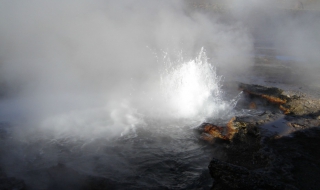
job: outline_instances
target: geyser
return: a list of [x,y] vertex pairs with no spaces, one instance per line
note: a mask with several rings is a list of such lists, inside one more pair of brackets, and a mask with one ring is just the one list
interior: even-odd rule
[[[53,176],[69,176],[58,172],[56,166],[62,166],[86,177],[93,176],[108,179],[111,185],[126,183],[126,187],[139,189],[168,188],[194,188],[206,184],[207,165],[210,155],[193,132],[191,128],[207,119],[220,119],[225,117],[233,107],[233,100],[225,100],[221,88],[221,77],[216,72],[215,65],[219,65],[222,70],[236,72],[251,65],[251,60],[245,56],[250,54],[252,46],[251,40],[243,26],[239,23],[235,26],[222,23],[217,19],[202,13],[190,11],[183,1],[140,1],[65,1],[53,2],[32,0],[27,2],[4,1],[0,9],[0,78],[7,86],[7,96],[1,99],[0,114],[1,121],[12,124],[1,146],[1,167],[8,175],[24,179],[29,187],[36,189],[71,189],[66,186],[57,188],[57,181]],[[203,49],[199,52],[202,46],[210,50],[209,60]],[[183,55],[177,57],[177,50],[181,50]],[[166,57],[159,60],[163,55],[166,50]],[[198,185],[194,181],[201,181]]]
[[[151,81],[147,88],[139,88],[139,91],[133,89],[119,102],[107,101],[104,106],[88,109],[74,110],[50,116],[41,121],[38,129],[44,130],[48,133],[53,132],[55,138],[68,137],[72,136],[82,138],[87,138],[116,137],[120,134],[124,135],[125,133],[134,131],[136,127],[141,126],[147,127],[145,120],[154,119],[158,121],[169,120],[181,126],[194,123],[198,124],[208,119],[227,119],[234,106],[233,100],[224,100],[221,88],[221,76],[218,76],[213,65],[210,64],[203,48],[197,58],[185,61],[181,55],[176,61],[164,58],[163,68],[158,72],[157,80]],[[176,123],[180,120],[180,124]]]
[[213,65],[210,64],[206,55],[202,47],[199,56],[186,62],[182,57],[175,62],[168,61],[167,67],[161,78],[161,90],[163,90],[165,94],[165,100],[170,105],[175,117],[188,118],[203,119],[207,117],[216,117],[220,116],[219,113],[226,112],[228,108],[228,103],[222,100],[221,82],[222,78],[218,76]]
[[[158,80],[152,81],[153,88],[147,88],[137,92],[133,91],[126,96],[121,102],[106,102],[105,106],[87,109],[79,109],[52,115],[45,117],[28,130],[21,130],[21,125],[14,128],[15,132],[3,147],[5,153],[2,158],[8,174],[24,179],[29,186],[35,188],[45,187],[54,189],[57,185],[51,174],[53,168],[62,167],[61,172],[56,172],[59,176],[68,175],[68,170],[76,171],[80,175],[64,182],[65,186],[60,184],[62,189],[70,188],[70,182],[79,181],[71,188],[77,188],[83,181],[83,175],[102,177],[112,181],[109,185],[114,188],[118,185],[123,185],[122,178],[127,178],[126,186],[131,187],[136,186],[146,188],[154,188],[152,180],[163,180],[157,186],[163,187],[168,186],[176,186],[195,187],[195,183],[185,181],[185,177],[197,179],[200,175],[206,175],[204,167],[194,168],[185,163],[192,162],[197,165],[206,164],[208,156],[197,142],[198,138],[191,130],[206,119],[228,119],[233,107],[233,101],[224,100],[220,86],[221,78],[209,62],[202,49],[197,58],[186,61],[182,59],[175,61],[167,61],[163,68],[158,74]],[[212,183],[203,179],[199,185],[203,187]],[[155,173],[144,169],[159,167],[159,171]],[[172,175],[164,180],[162,175],[167,175],[169,170]],[[177,180],[175,176],[187,171],[182,177]],[[142,176],[137,182],[136,175]],[[171,169],[176,167],[176,171],[172,173]],[[39,180],[40,175],[43,180]],[[64,179],[70,179],[65,176]]]

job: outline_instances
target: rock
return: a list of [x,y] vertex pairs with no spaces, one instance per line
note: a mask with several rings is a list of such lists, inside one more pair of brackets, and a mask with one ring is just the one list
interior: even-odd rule
[[249,93],[250,94],[257,95],[259,96],[266,95],[278,98],[283,98],[285,101],[285,96],[282,95],[283,91],[283,90],[280,89],[275,87],[267,87],[259,85],[249,84],[239,83],[239,89]]
[[[263,99],[267,101],[271,104],[277,105],[280,110],[285,114],[300,115],[314,114],[320,112],[320,100],[309,97],[301,96],[298,94],[293,94],[292,92],[285,92],[282,90],[278,88],[274,87],[267,87],[259,85],[253,85],[241,83],[239,85],[239,89],[252,96],[257,97]],[[292,94],[288,96],[288,93]]]
[[310,127],[306,129],[298,130],[289,136],[284,136],[279,138],[262,136],[261,134],[254,136],[247,134],[241,136],[239,132],[234,136],[233,141],[226,146],[222,145],[223,149],[226,154],[223,161],[216,158],[213,158],[209,165],[210,174],[215,181],[212,190],[225,189],[316,189],[320,184],[316,179],[320,176],[320,151],[317,149],[320,142],[320,127]]
[[[248,105],[254,102],[263,100],[284,112],[275,111],[265,103],[259,105],[265,105],[263,113],[247,116],[238,116],[233,118],[224,126],[218,126],[207,123],[201,126],[203,139],[211,142],[222,151],[224,156],[217,158],[213,158],[209,165],[210,174],[215,181],[212,190],[229,189],[316,189],[320,186],[320,181],[316,180],[320,177],[320,151],[318,147],[320,143],[320,100],[294,94],[289,96],[280,89],[272,87],[265,87],[257,85],[240,84],[241,89],[249,95]],[[269,128],[281,129],[279,131],[288,130],[284,134],[276,131],[270,133]],[[213,141],[216,139],[221,139],[224,141]]]
[[293,186],[283,183],[277,180],[272,178],[268,175],[263,172],[255,171],[248,170],[247,168],[235,165],[215,159],[212,159],[209,165],[210,174],[216,181],[216,183],[223,183],[219,184],[226,189],[269,189],[276,190],[293,189],[291,190],[298,189]]
[[224,140],[232,141],[235,135],[244,135],[248,133],[251,135],[257,135],[259,132],[257,126],[259,126],[265,124],[265,123],[273,121],[282,116],[278,114],[273,114],[270,112],[264,112],[263,114],[255,116],[255,117],[244,116],[238,117],[234,117],[225,125],[227,126],[217,126],[213,124],[205,123],[200,126],[202,133],[201,139],[211,142],[215,139],[218,138]]
[[238,132],[238,127],[234,126],[234,124],[233,123],[236,118],[234,117],[229,121],[225,127],[217,126],[212,124],[206,123],[205,122],[202,126],[203,130],[203,133],[201,137],[202,139],[210,142],[216,138],[218,138],[224,140],[232,140],[233,136]]
[[224,127],[222,127],[207,123],[205,123],[203,128],[204,132],[201,138],[204,140],[209,141],[209,142],[213,140],[215,138],[219,138],[225,140],[227,140],[227,136],[223,135],[224,132],[226,128]]
[[253,102],[252,101],[249,105],[249,109],[256,109],[257,107],[255,103]]
[[319,113],[320,109],[320,100],[316,99],[308,98],[302,97],[304,98],[299,98],[289,99],[289,101],[283,106],[285,106],[290,110],[290,114],[295,115],[302,115],[315,114]]

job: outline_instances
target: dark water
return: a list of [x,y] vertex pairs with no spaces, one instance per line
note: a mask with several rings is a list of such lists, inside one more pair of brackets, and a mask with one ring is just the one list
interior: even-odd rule
[[[53,138],[47,135],[35,135],[32,140],[14,137],[10,137],[10,130],[2,142],[5,146],[2,147],[2,161],[8,175],[23,179],[30,189],[79,189],[96,188],[102,183],[108,189],[210,189],[212,181],[207,167],[213,155],[213,147],[203,142],[199,141],[199,133],[190,126],[182,126],[173,122],[164,122],[153,120],[147,122],[147,126],[139,127],[123,136],[109,139],[103,138],[82,139],[78,137]],[[98,178],[100,182],[93,180]]]

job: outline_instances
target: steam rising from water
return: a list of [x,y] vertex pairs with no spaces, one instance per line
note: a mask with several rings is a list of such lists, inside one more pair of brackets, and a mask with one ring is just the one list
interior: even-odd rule
[[[198,124],[208,118],[220,118],[224,116],[232,110],[232,104],[222,99],[221,83],[221,76],[218,76],[215,69],[208,61],[208,59],[203,49],[200,50],[199,56],[186,62],[181,55],[175,62],[169,59],[165,59],[163,70],[158,72],[158,80],[153,82],[152,88],[140,89],[142,92],[132,92],[114,107],[103,107],[78,111],[73,111],[49,117],[42,122],[41,128],[51,131],[59,138],[66,135],[71,136],[98,138],[103,137],[124,135],[135,130],[137,126],[146,126],[144,119],[168,120],[172,121],[177,120],[184,120],[177,125],[191,124],[195,122]],[[106,105],[111,105],[113,102],[106,102]]]
[[[0,120],[13,124],[11,138],[6,139],[7,144],[0,150],[4,153],[1,164],[11,176],[19,175],[23,178],[29,177],[27,170],[42,167],[46,169],[61,162],[76,170],[89,171],[104,165],[104,172],[115,166],[121,168],[121,172],[126,173],[122,162],[127,164],[129,168],[149,167],[145,162],[135,165],[130,163],[132,156],[140,162],[141,150],[145,159],[162,163],[168,152],[175,162],[178,155],[190,163],[189,156],[196,160],[202,154],[196,139],[189,127],[200,123],[207,118],[223,118],[232,108],[234,102],[229,103],[224,100],[220,87],[221,77],[216,74],[215,65],[219,64],[220,68],[235,73],[243,68],[247,68],[252,64],[251,59],[243,55],[249,55],[252,50],[252,41],[245,28],[239,23],[235,25],[220,22],[218,18],[195,11],[189,10],[184,1],[158,0],[88,1],[45,1],[33,0],[22,2],[6,0],[0,7],[0,79],[7,87],[7,96],[0,99]],[[201,47],[210,50],[211,64],[204,51]],[[167,50],[165,58],[157,61],[163,49]],[[180,56],[173,50],[181,50],[185,54]],[[186,167],[182,167],[178,173],[179,177]],[[108,177],[113,178],[115,173],[110,173]],[[114,178],[122,178],[123,174]],[[51,181],[51,176],[46,177]],[[172,183],[176,183],[175,177]]]
[[[59,163],[59,164],[83,174],[101,177],[112,180],[116,183],[123,184],[122,178],[127,179],[127,185],[137,185],[137,181],[142,184],[137,187],[153,188],[154,183],[147,182],[149,178],[156,181],[161,181],[158,186],[194,186],[193,180],[197,181],[201,176],[207,174],[206,167],[201,167],[208,159],[208,153],[204,154],[196,136],[193,135],[191,127],[195,127],[207,118],[222,118],[233,109],[233,101],[227,102],[222,98],[223,94],[220,83],[222,79],[216,72],[214,66],[210,64],[203,49],[196,58],[185,61],[181,55],[177,60],[164,59],[163,66],[158,72],[157,79],[151,82],[152,87],[131,91],[121,102],[106,102],[106,106],[86,109],[68,111],[46,117],[39,121],[38,127],[33,127],[29,134],[24,130],[17,129],[15,136],[4,146],[7,150],[3,160],[10,175],[17,176],[24,179],[29,186],[36,188],[56,183],[49,171]],[[65,179],[64,183],[68,184],[77,179],[76,185],[81,186],[81,176],[66,176],[69,174],[57,173]],[[159,171],[145,171],[144,167],[151,168],[161,167]],[[163,179],[163,175],[167,175],[173,166],[178,171],[171,171],[170,177]],[[208,179],[201,179],[200,186],[204,186]],[[41,174],[42,181],[37,180]],[[136,175],[144,177],[135,179]],[[185,177],[193,179],[187,181]],[[174,163],[168,165],[162,163]]]
[[[215,65],[225,77],[232,76],[249,68],[253,62],[249,55],[253,52],[253,37],[269,40],[285,52],[306,58],[312,64],[304,64],[312,69],[317,66],[319,58],[319,30],[320,26],[318,17],[307,16],[276,15],[277,0],[240,0],[220,1],[227,4],[232,18],[224,20],[223,16],[190,10],[183,0],[124,0],[120,1],[86,0],[45,1],[39,0],[20,1],[2,0],[0,8],[0,84],[5,84],[7,96],[0,99],[0,121],[13,123],[14,129],[13,138],[7,139],[5,145],[0,147],[3,153],[2,166],[13,175],[18,174],[24,175],[22,170],[54,166],[60,161],[77,170],[81,166],[83,171],[94,170],[94,166],[106,172],[113,168],[122,168],[118,176],[113,171],[104,177],[122,179],[127,172],[123,167],[127,166],[133,171],[130,177],[136,183],[136,170],[139,174],[145,172],[144,167],[152,168],[160,162],[161,167],[169,152],[169,163],[177,163],[173,168],[192,163],[203,153],[191,132],[180,127],[201,122],[207,118],[225,118],[237,100],[225,100],[221,88],[221,76],[217,75]],[[183,177],[179,185],[187,183],[188,178],[180,174],[196,171],[196,175],[200,175],[198,170],[191,169],[187,172],[183,166],[172,179],[172,184],[177,185],[176,177]],[[159,61],[149,49],[155,50],[155,54],[162,56],[160,50],[167,49],[166,57]],[[144,159],[141,166],[135,167],[129,160],[133,157],[139,164],[143,153]],[[133,141],[109,141],[110,137],[128,138]],[[158,180],[172,171],[159,173]],[[208,51],[209,60],[203,50],[197,52],[204,46]],[[145,129],[142,135],[137,138],[139,129]],[[182,50],[186,55],[178,54],[173,50]],[[206,169],[207,161],[199,160],[203,164]],[[186,163],[176,161],[177,156]],[[154,186],[156,180],[148,178]],[[304,72],[306,79],[311,72]],[[149,172],[150,176],[155,176],[154,172]],[[39,181],[36,175],[33,181]],[[140,179],[140,183],[145,183],[144,179]],[[155,164],[146,165],[150,161]],[[207,0],[214,2],[219,0]]]
[[[46,2],[34,0],[27,2],[6,1],[0,8],[0,19],[1,23],[0,38],[2,42],[0,54],[0,79],[6,83],[10,92],[10,98],[1,101],[2,120],[20,122],[21,130],[27,130],[39,126],[48,126],[48,120],[57,120],[57,126],[44,127],[74,133],[80,133],[92,129],[87,125],[110,126],[118,134],[124,126],[137,125],[144,116],[168,118],[203,118],[211,115],[215,117],[224,103],[220,104],[219,79],[203,52],[195,59],[196,55],[202,46],[210,50],[213,63],[234,73],[251,65],[250,58],[243,56],[251,52],[252,42],[245,28],[239,24],[235,26],[222,23],[217,18],[189,10],[183,1],[134,1],[130,0],[120,1],[84,1]],[[150,48],[159,56],[162,49],[166,49],[168,59],[158,62]],[[177,53],[172,50],[182,50],[186,55],[175,59]],[[101,115],[102,119],[93,119],[92,115]],[[81,123],[89,128],[80,127]],[[166,69],[163,62],[169,65]],[[235,69],[228,69],[232,65]],[[95,114],[101,110],[102,114]]]

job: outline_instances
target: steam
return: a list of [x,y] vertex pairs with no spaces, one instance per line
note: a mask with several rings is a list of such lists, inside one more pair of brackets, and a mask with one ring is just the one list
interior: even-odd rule
[[319,38],[320,27],[319,16],[320,4],[318,1],[300,0],[284,0],[280,1],[270,0],[242,0],[238,1],[234,0],[230,0],[225,3],[225,5],[233,16],[237,18],[241,23],[247,27],[250,32],[254,37],[256,42],[268,42],[279,53],[286,56],[292,56],[296,61],[291,62],[291,66],[296,70],[297,78],[296,82],[304,85],[308,84],[318,85],[320,80],[317,73],[319,72],[319,63],[320,58],[319,54],[320,46],[320,36]]
[[[227,116],[233,107],[234,101],[225,99],[221,87],[222,77],[235,77],[244,73],[253,65],[252,55],[255,40],[269,41],[284,54],[302,58],[305,62],[294,65],[298,69],[304,68],[308,72],[302,72],[303,79],[311,82],[315,75],[310,76],[318,66],[320,45],[319,32],[320,28],[319,19],[313,14],[301,14],[294,15],[281,12],[281,6],[295,7],[296,2],[268,0],[235,0],[221,1],[215,0],[203,2],[220,2],[229,10],[222,14],[196,11],[189,7],[186,0],[126,0],[118,1],[90,0],[64,0],[50,1],[36,0],[22,1],[2,0],[0,8],[0,83],[6,86],[6,96],[0,100],[0,120],[12,123],[15,127],[12,142],[6,145],[8,152],[2,161],[8,170],[19,171],[31,162],[36,163],[38,158],[49,165],[54,165],[61,160],[68,161],[68,152],[59,157],[60,151],[55,145],[65,146],[74,144],[75,150],[70,153],[77,157],[77,152],[84,151],[80,166],[97,162],[92,158],[87,158],[88,153],[106,155],[101,148],[106,142],[98,142],[99,138],[107,139],[129,135],[140,127],[158,129],[157,121],[172,121],[181,124],[203,121],[207,118],[219,119]],[[307,1],[301,1],[305,6]],[[26,163],[20,163],[23,158]]]
[[[40,128],[56,129],[58,133],[70,134],[83,131],[82,137],[92,131],[89,136],[102,135],[101,130],[107,130],[109,134],[117,133],[144,124],[143,117],[180,118],[191,118],[195,120],[202,120],[206,117],[220,117],[221,113],[229,109],[227,103],[222,100],[222,93],[220,89],[221,76],[229,77],[238,75],[249,69],[252,64],[253,37],[257,40],[269,40],[283,53],[305,60],[303,66],[297,63],[295,68],[307,70],[303,78],[311,81],[310,73],[318,66],[319,35],[317,35],[320,28],[318,20],[307,14],[300,16],[281,13],[282,6],[293,7],[296,2],[260,1],[229,1],[225,2],[211,1],[225,4],[232,19],[224,23],[221,15],[204,13],[190,10],[185,1],[157,1],[127,0],[119,2],[113,1],[68,1],[48,2],[34,0],[27,2],[4,1],[0,9],[0,19],[1,23],[0,38],[2,43],[0,51],[0,80],[8,86],[9,96],[1,102],[1,120],[24,123],[22,128],[27,130],[36,126]],[[200,48],[207,49],[207,56]],[[90,123],[95,126],[93,131]]]
[[[236,27],[222,23],[199,12],[186,12],[187,8],[183,1],[135,1],[131,0],[121,1],[64,1],[52,2],[35,0],[26,2],[4,1],[0,9],[1,29],[0,34],[1,44],[1,78],[11,89],[10,100],[1,101],[7,105],[0,109],[11,121],[23,123],[22,131],[37,126],[41,129],[45,128],[66,134],[78,133],[92,135],[101,134],[99,130],[107,130],[110,134],[122,132],[124,128],[144,123],[141,114],[169,113],[174,117],[208,117],[217,115],[213,111],[219,98],[219,78],[215,72],[214,66],[219,64],[221,68],[229,68],[234,56],[238,56],[238,63],[232,63],[236,68],[245,68],[251,65],[250,59],[239,56],[250,53],[252,45],[245,29],[239,23]],[[164,59],[159,61],[158,57],[162,55],[164,49],[171,60],[178,60],[177,51],[184,51],[183,60],[171,62],[171,68],[166,68]],[[211,50],[212,64],[208,63],[202,52],[195,60],[202,46]],[[161,98],[164,87],[166,88],[167,100]],[[166,69],[167,75],[159,86],[160,79]],[[215,102],[209,110],[206,107],[208,101]],[[176,88],[177,81],[181,80],[181,86]]]

